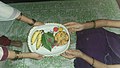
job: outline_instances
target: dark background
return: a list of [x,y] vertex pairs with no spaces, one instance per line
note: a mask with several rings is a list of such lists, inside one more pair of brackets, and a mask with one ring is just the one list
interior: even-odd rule
[[[50,1],[65,1],[63,0],[1,0],[2,2],[7,3],[13,3],[26,2],[37,2]],[[69,0],[69,1],[70,1],[71,0]]]
[[119,6],[120,8],[120,0],[117,0]]
[[[45,1],[43,2],[48,1],[64,1],[66,0],[1,0],[2,2],[7,3],[14,3],[27,2],[42,2]],[[119,3],[118,4],[120,8],[120,0],[115,0]],[[71,1],[72,0],[68,0],[66,1]],[[75,0],[73,0],[73,1],[74,1]]]

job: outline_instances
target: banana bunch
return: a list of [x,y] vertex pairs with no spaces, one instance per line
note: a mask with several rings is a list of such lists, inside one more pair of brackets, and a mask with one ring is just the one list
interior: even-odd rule
[[33,34],[31,40],[31,45],[33,45],[36,41],[36,50],[38,50],[42,44],[41,41],[43,30],[36,30]]

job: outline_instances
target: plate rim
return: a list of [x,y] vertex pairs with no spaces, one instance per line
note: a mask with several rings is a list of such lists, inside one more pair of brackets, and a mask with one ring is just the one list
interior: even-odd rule
[[[52,54],[42,54],[45,56],[57,56],[64,52],[69,48],[70,44],[70,34],[67,28],[63,25],[59,23],[45,23],[45,24],[41,26],[40,24],[40,26],[36,26],[32,27],[29,31],[28,37],[29,37],[30,32],[34,29],[38,27],[44,27],[46,25],[56,25],[64,27],[69,37],[68,44],[64,50],[58,53]],[[28,46],[31,52],[35,52],[36,51],[32,51],[34,50],[30,47],[28,38],[27,39]]]

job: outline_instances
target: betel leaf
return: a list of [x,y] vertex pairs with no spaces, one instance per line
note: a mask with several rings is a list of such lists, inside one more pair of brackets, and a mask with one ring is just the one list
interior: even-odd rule
[[41,41],[43,46],[50,51],[51,51],[52,47],[52,46],[54,43],[54,38],[53,33],[47,32],[48,33],[44,33],[42,36],[42,40]]

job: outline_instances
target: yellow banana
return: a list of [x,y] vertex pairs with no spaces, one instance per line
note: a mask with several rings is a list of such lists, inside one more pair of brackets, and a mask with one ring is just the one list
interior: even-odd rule
[[41,44],[42,32],[41,30],[37,37],[36,47],[36,51],[37,50],[40,48]]
[[34,44],[36,40],[38,35],[39,35],[40,31],[41,30],[37,30],[37,32],[36,30],[32,36],[31,41],[31,45],[33,45]]

